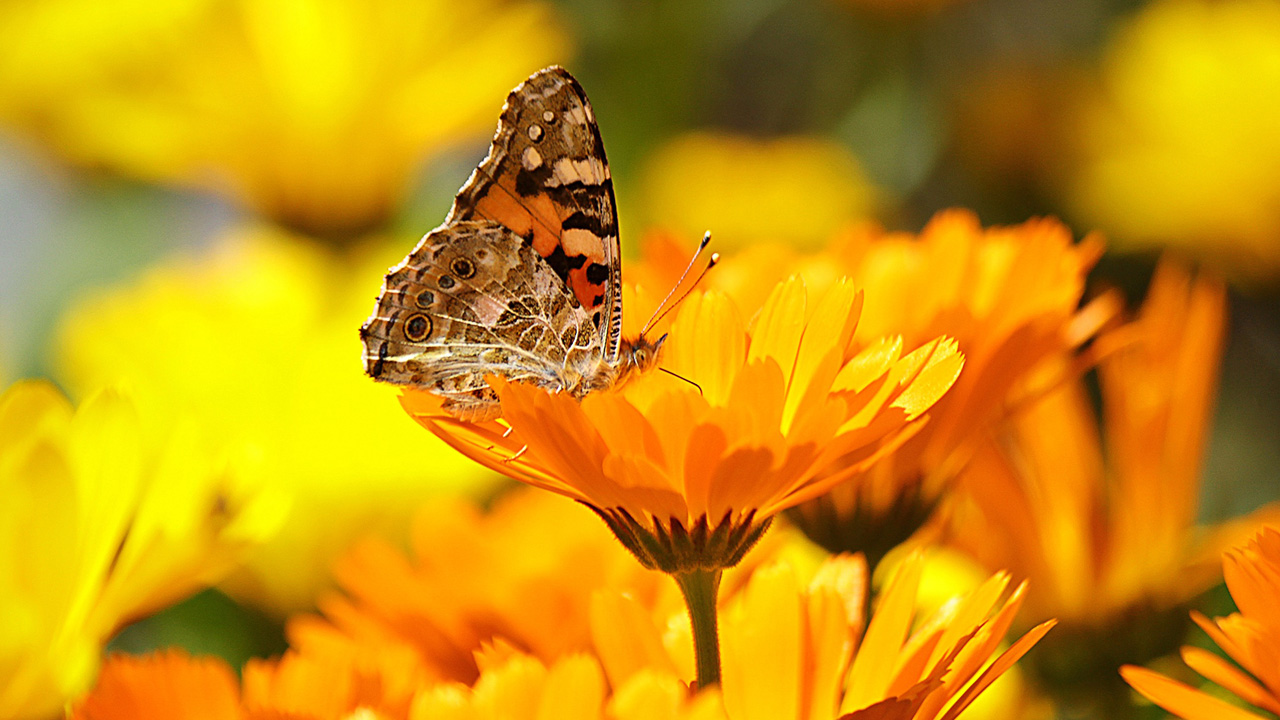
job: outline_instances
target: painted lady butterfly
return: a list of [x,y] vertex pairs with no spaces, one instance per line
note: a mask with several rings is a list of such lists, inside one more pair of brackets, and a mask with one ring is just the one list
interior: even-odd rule
[[662,340],[622,339],[621,257],[613,187],[602,141],[591,106],[580,84],[563,68],[551,67],[533,74],[507,97],[489,153],[462,186],[444,223],[427,234],[403,261],[388,271],[374,313],[361,328],[366,372],[377,380],[425,388],[445,398],[443,408],[459,418],[480,421],[500,415],[497,396],[484,380],[489,373],[582,397],[591,392],[618,385],[633,373],[655,367]]

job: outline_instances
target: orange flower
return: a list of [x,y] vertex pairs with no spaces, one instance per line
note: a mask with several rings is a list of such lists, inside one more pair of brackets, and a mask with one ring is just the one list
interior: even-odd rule
[[305,653],[374,655],[387,651],[408,652],[436,678],[473,683],[480,672],[474,655],[485,643],[504,642],[547,662],[590,646],[587,606],[593,591],[603,587],[623,588],[648,602],[656,602],[662,576],[639,568],[616,543],[602,541],[597,521],[588,511],[562,498],[529,489],[509,494],[484,516],[463,500],[437,499],[423,508],[413,524],[411,560],[404,557],[403,551],[380,539],[360,543],[339,560],[334,573],[345,594],[323,596],[318,604],[324,617],[295,616],[287,628],[292,645]]
[[104,664],[93,691],[67,714],[70,720],[222,720],[238,720],[242,717],[238,683],[233,670],[217,657],[193,658],[180,650],[171,650],[142,657],[112,655]]
[[[955,506],[954,541],[990,567],[1007,568],[1040,588],[1031,605],[1032,618],[1059,617],[1065,628],[1040,652],[1050,685],[1074,694],[1073,686],[1096,679],[1097,667],[1144,660],[1167,652],[1183,634],[1184,605],[1215,582],[1218,576],[1213,558],[1257,521],[1208,529],[1196,528],[1201,463],[1212,407],[1224,326],[1225,290],[1219,281],[1193,277],[1171,262],[1158,268],[1138,320],[1103,339],[1123,346],[1099,365],[1105,423],[1101,430],[1082,383],[1062,386],[1013,419],[1004,433],[977,455],[962,483],[971,501]],[[1125,689],[1114,681],[1112,691]]]
[[[616,391],[592,393],[581,402],[531,386],[492,379],[502,403],[503,420],[483,423],[461,422],[440,411],[437,395],[408,389],[402,396],[403,407],[423,425],[468,456],[500,473],[583,502],[600,514],[624,543],[646,566],[674,572],[731,567],[763,532],[773,514],[821,493],[887,454],[918,428],[918,418],[951,386],[963,361],[952,342],[939,338],[904,356],[901,339],[884,339],[856,353],[853,342],[862,298],[846,280],[834,284],[820,303],[810,309],[804,282],[795,278],[776,287],[749,328],[730,299],[714,294],[688,298],[671,329],[662,366],[688,381],[653,372]],[[818,476],[838,463],[845,471]]]
[[[1240,612],[1211,620],[1196,612],[1191,616],[1218,645],[1248,673],[1243,672],[1208,651],[1194,647],[1181,648],[1184,661],[1207,679],[1220,685],[1248,703],[1271,713],[1280,714],[1280,618],[1275,609],[1280,602],[1280,529],[1265,525],[1252,539],[1242,546],[1231,548],[1223,556],[1223,576]],[[1163,708],[1187,720],[1251,720],[1266,717],[1242,709],[1144,668],[1127,666],[1120,670],[1125,680],[1141,693]]]
[[[1019,226],[983,228],[971,212],[956,210],[939,213],[918,236],[861,228],[837,239],[825,252],[802,256],[781,245],[758,246],[726,257],[705,282],[730,294],[748,314],[761,305],[770,278],[780,271],[801,273],[810,288],[820,292],[846,273],[865,291],[866,302],[853,342],[863,348],[885,335],[902,334],[905,347],[918,346],[939,335],[952,336],[965,356],[965,369],[952,388],[929,411],[930,421],[893,456],[820,499],[797,508],[791,517],[814,539],[832,551],[864,551],[873,566],[884,553],[910,536],[932,513],[934,506],[984,437],[1026,395],[1024,385],[1035,368],[1084,342],[1119,306],[1109,294],[1079,310],[1086,276],[1102,249],[1095,238],[1074,245],[1069,229],[1052,219],[1031,220]],[[683,256],[665,243],[650,248],[645,262],[632,268],[645,286],[667,287],[679,269],[669,258]]]
[[[792,567],[778,563],[760,570],[723,611],[724,674],[722,688],[726,716],[735,720],[833,719],[848,712],[857,719],[900,720],[955,717],[1041,638],[1054,623],[1047,622],[1033,629],[998,656],[993,658],[1022,602],[1025,584],[1008,593],[1008,574],[994,575],[970,595],[953,600],[912,626],[924,557],[917,553],[905,560],[880,597],[876,612],[863,633],[864,604],[867,588],[865,563],[857,556],[837,556],[828,560],[807,584],[800,581]],[[610,682],[617,688],[655,670],[689,677],[687,662],[667,649],[681,643],[671,630],[690,631],[675,618],[666,625],[646,621],[638,602],[614,591],[598,595],[592,611],[598,651]]]
[[426,678],[401,655],[384,655],[372,661],[333,655],[304,655],[291,651],[276,661],[251,660],[244,668],[242,686],[227,663],[216,657],[193,658],[177,649],[142,656],[114,655],[107,660],[94,690],[68,713],[69,720],[169,720],[187,718],[194,720],[275,720],[282,717],[304,720],[407,718],[415,693],[429,686]]
[[191,658],[178,650],[139,658],[117,655],[107,661],[97,688],[74,708],[70,720],[100,720],[199,717],[211,720],[289,718],[304,720],[403,718],[411,720],[573,717],[582,720],[647,720],[658,716],[686,720],[833,720],[838,716],[869,720],[952,720],[1041,637],[1053,623],[1043,623],[996,656],[1023,597],[1022,586],[1007,594],[1009,576],[997,574],[968,596],[956,598],[911,628],[924,558],[917,554],[905,561],[884,594],[865,634],[862,630],[867,584],[865,562],[848,555],[828,560],[806,584],[789,565],[774,564],[754,574],[744,590],[725,606],[725,686],[689,693],[687,664],[662,649],[691,631],[677,616],[664,627],[637,596],[612,589],[596,591],[590,611],[596,654],[576,651],[551,660],[534,658],[501,641],[476,649],[478,675],[473,683],[435,681],[404,653],[361,654],[318,647],[290,651],[277,661],[252,661],[245,667],[242,688],[222,661]]

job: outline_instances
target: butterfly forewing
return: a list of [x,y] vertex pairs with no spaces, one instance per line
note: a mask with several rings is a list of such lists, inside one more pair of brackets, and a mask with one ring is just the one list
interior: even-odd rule
[[491,150],[458,193],[445,225],[468,220],[490,220],[509,228],[536,252],[562,281],[593,322],[607,361],[616,362],[622,327],[620,251],[614,193],[603,144],[590,103],[578,82],[562,68],[550,67],[535,74],[511,92],[502,111]]

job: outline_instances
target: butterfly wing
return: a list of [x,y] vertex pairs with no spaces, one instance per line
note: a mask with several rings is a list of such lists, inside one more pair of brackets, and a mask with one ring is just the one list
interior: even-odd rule
[[621,335],[621,257],[613,187],[601,137],[590,103],[578,82],[561,67],[550,67],[536,73],[512,91],[504,105],[490,151],[457,194],[446,224],[467,220],[488,220],[502,224],[522,238],[555,272],[590,316],[602,341],[604,356],[610,362],[616,362]]
[[389,382],[424,387],[446,398],[443,407],[461,419],[488,420],[500,413],[496,397],[483,378],[490,373],[518,381],[530,381],[553,390],[567,387],[566,371],[590,367],[601,357],[600,339],[591,318],[551,267],[521,238],[504,225],[487,221],[463,221],[430,232],[406,259],[387,272],[375,312],[361,329],[366,370],[373,378]]

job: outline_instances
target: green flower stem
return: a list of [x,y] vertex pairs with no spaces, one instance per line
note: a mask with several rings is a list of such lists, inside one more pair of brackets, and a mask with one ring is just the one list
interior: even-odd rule
[[683,594],[690,617],[695,648],[697,678],[697,689],[719,685],[721,668],[718,631],[717,598],[722,569],[709,570],[696,570],[673,575]]

